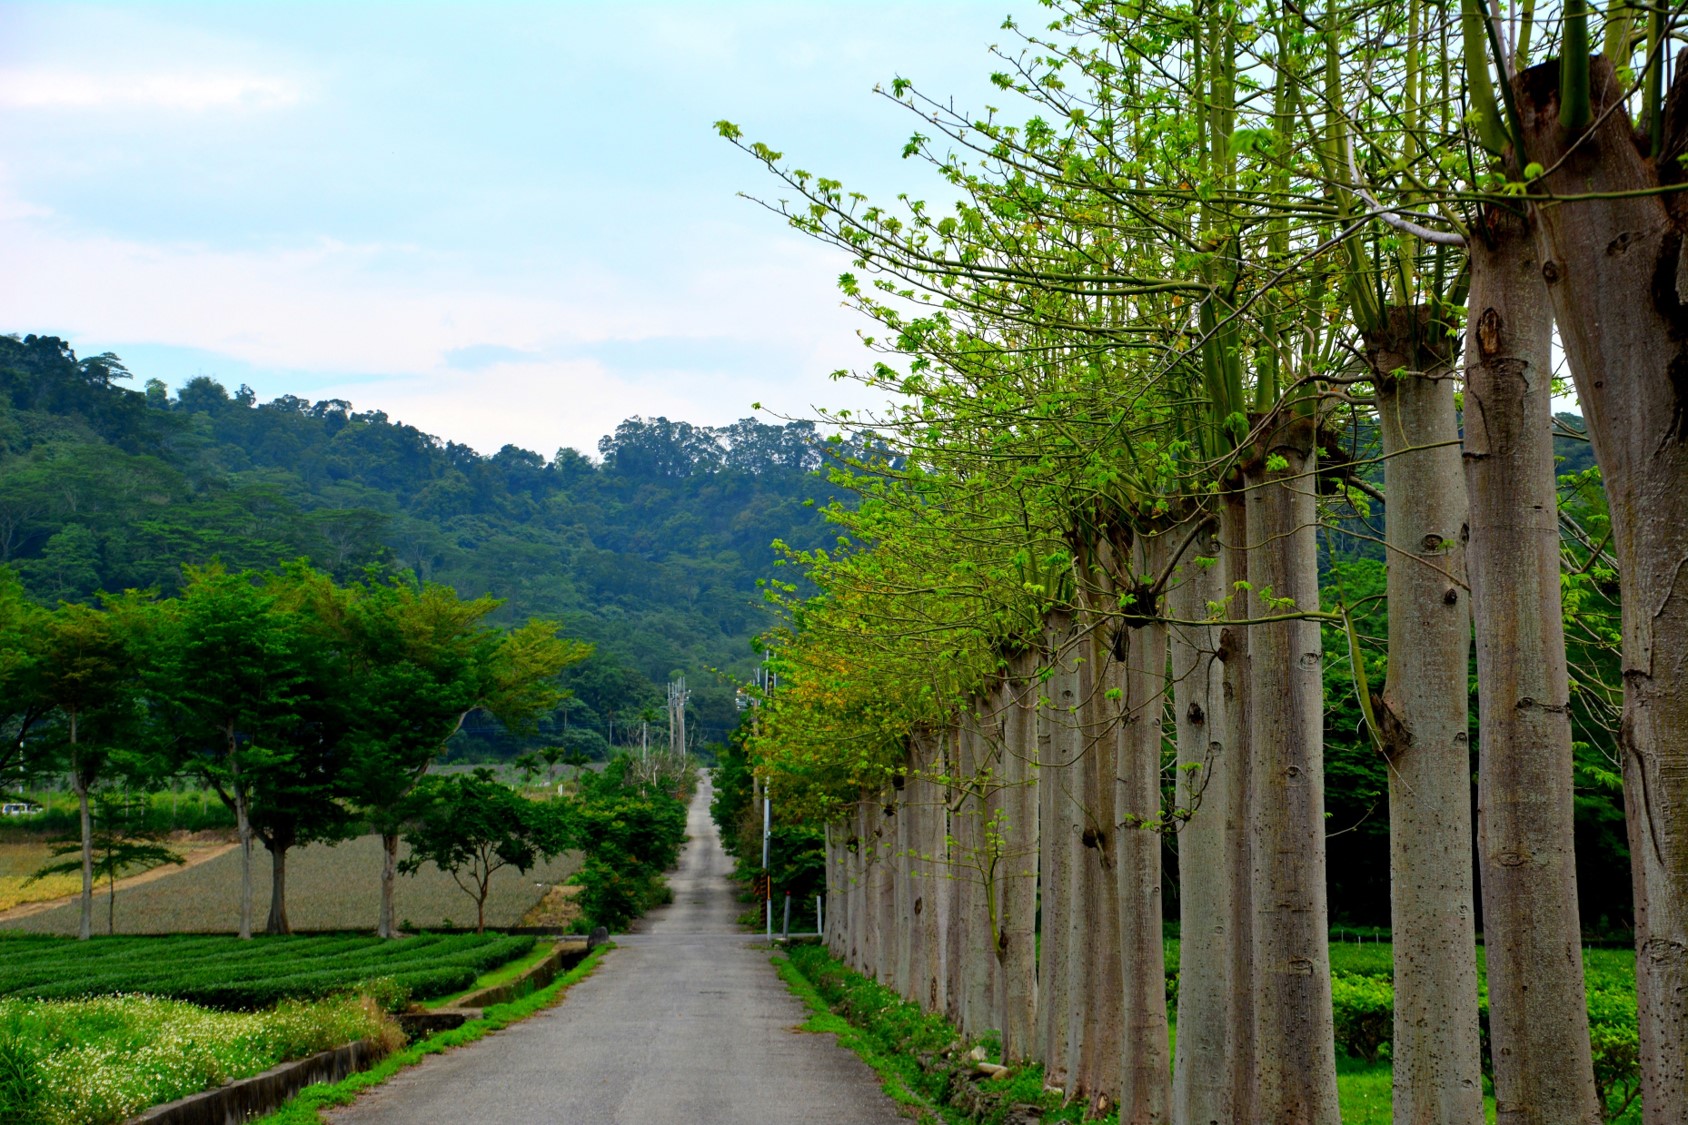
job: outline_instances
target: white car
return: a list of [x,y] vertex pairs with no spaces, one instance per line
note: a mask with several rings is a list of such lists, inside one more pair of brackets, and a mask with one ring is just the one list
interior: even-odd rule
[[9,816],[31,816],[39,814],[43,811],[41,806],[30,803],[17,802],[19,803],[7,803],[0,807],[0,815]]

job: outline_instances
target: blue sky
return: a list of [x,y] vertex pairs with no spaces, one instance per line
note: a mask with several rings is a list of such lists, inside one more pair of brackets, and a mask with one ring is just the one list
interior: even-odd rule
[[902,190],[939,201],[948,194],[922,166],[898,157],[915,119],[871,91],[899,74],[972,108],[992,101],[988,79],[1005,14],[1037,20],[1028,0],[963,3],[131,4],[118,6],[0,3],[0,331],[62,334],[83,354],[115,350],[138,375],[176,385],[199,373],[260,394],[341,397],[489,452],[509,441],[547,454],[564,445],[595,452],[597,438],[634,413],[718,424],[751,414],[751,402],[801,417],[814,405],[871,406],[861,389],[826,376],[868,360],[832,285],[848,260],[791,232],[735,192],[778,193],[759,167],[715,136],[710,123],[725,117],[816,171],[884,197]]

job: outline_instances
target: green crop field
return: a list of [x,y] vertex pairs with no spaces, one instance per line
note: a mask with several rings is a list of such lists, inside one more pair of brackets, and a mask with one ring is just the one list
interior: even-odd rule
[[144,993],[224,1009],[256,1009],[287,999],[313,998],[367,987],[390,1005],[405,999],[441,996],[470,987],[480,973],[527,954],[536,942],[532,936],[423,934],[396,942],[365,936],[261,937],[248,942],[225,936],[117,937],[82,943],[57,937],[0,936],[0,997],[53,999]]

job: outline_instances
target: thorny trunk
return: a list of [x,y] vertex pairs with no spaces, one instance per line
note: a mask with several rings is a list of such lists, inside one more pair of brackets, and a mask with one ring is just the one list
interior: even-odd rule
[[1054,613],[1046,621],[1046,651],[1051,667],[1039,700],[1038,759],[1041,935],[1038,970],[1037,1038],[1048,1084],[1065,1089],[1069,1079],[1069,1011],[1071,1004],[1068,969],[1071,956],[1066,920],[1076,912],[1072,896],[1073,838],[1083,829],[1074,816],[1076,808],[1072,794],[1080,747],[1077,719],[1078,692],[1071,618],[1063,613]]
[[[1157,609],[1143,592],[1128,611],[1139,616],[1113,627],[1113,652],[1121,675],[1108,678],[1122,687],[1116,754],[1108,771],[1115,796],[1112,819],[1117,895],[1118,945],[1122,976],[1123,1031],[1120,1057],[1119,1118],[1122,1125],[1163,1125],[1171,1120],[1170,1052],[1167,1016],[1162,898],[1161,770],[1162,730],[1167,684],[1168,631]],[[1163,537],[1141,541],[1133,556],[1139,590],[1170,560]]]
[[1688,219],[1681,195],[1644,194],[1664,184],[1681,184],[1688,69],[1680,59],[1664,120],[1663,151],[1656,161],[1639,153],[1609,62],[1596,56],[1590,82],[1596,126],[1571,148],[1556,124],[1557,65],[1534,68],[1519,78],[1531,157],[1552,169],[1542,185],[1556,195],[1631,192],[1628,196],[1539,206],[1538,241],[1563,344],[1605,484],[1620,582],[1625,699],[1620,739],[1635,907],[1642,1113],[1649,1125],[1688,1121],[1688,579],[1688,309],[1684,240]]
[[1463,451],[1470,503],[1468,555],[1479,686],[1479,851],[1497,1121],[1505,1125],[1590,1125],[1601,1120],[1594,1087],[1581,956],[1573,841],[1573,763],[1559,573],[1559,538],[1551,440],[1550,317],[1529,231],[1521,221],[1496,211],[1472,233]]
[[[1177,747],[1176,806],[1190,814],[1178,833],[1181,950],[1177,1018],[1178,1034],[1173,1069],[1173,1121],[1201,1125],[1239,1120],[1232,1110],[1235,1062],[1232,1045],[1236,991],[1232,984],[1233,874],[1239,826],[1230,816],[1231,791],[1238,787],[1237,764],[1229,754],[1219,624],[1189,624],[1209,617],[1209,604],[1223,602],[1225,587],[1218,542],[1209,534],[1196,542],[1168,593],[1171,618],[1171,655]],[[1196,556],[1215,565],[1197,565]]]
[[1390,866],[1394,952],[1393,1109],[1397,1125],[1459,1125],[1481,1119],[1482,1105],[1471,847],[1468,724],[1470,622],[1465,581],[1464,538],[1468,510],[1446,334],[1427,306],[1389,308],[1385,327],[1367,336],[1367,353],[1374,375],[1385,470],[1389,671],[1381,696],[1373,701],[1388,766]]
[[1000,832],[1002,839],[1000,894],[1002,919],[998,945],[1000,1000],[1004,1062],[1011,1064],[1036,1053],[1035,1026],[1038,1001],[1035,958],[1038,860],[1037,788],[1030,764],[1036,751],[1036,659],[1033,651],[1023,651],[1011,658],[1005,693]]
[[396,881],[396,871],[399,836],[396,832],[382,833],[383,862],[381,876],[381,896],[377,935],[382,938],[392,938],[397,936],[397,927],[394,918],[394,896]]
[[[1339,1122],[1329,968],[1323,787],[1322,645],[1318,621],[1294,618],[1250,625],[1251,701],[1255,733],[1250,778],[1252,821],[1253,994],[1256,1085],[1253,1119],[1278,1125],[1335,1125]],[[1318,609],[1316,538],[1315,422],[1282,412],[1268,421],[1261,462],[1246,470],[1250,608],[1254,617],[1277,617]]]

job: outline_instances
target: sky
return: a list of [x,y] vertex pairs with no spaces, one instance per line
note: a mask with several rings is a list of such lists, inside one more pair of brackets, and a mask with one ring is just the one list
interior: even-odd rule
[[939,202],[949,194],[925,166],[899,157],[918,120],[873,90],[899,75],[968,109],[990,104],[991,45],[1012,43],[1004,16],[1038,22],[1030,0],[878,3],[291,3],[27,4],[0,0],[0,332],[61,335],[82,355],[115,351],[137,376],[176,386],[200,374],[271,397],[341,398],[489,453],[509,442],[547,455],[564,446],[595,454],[598,439],[632,414],[720,425],[764,409],[764,421],[877,404],[871,393],[829,373],[871,363],[856,335],[867,323],[841,305],[834,281],[850,262],[737,194],[781,194],[766,170],[716,136],[711,123],[726,118],[807,168],[884,199],[901,192]]

